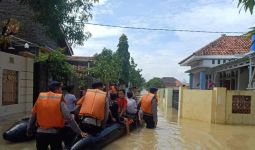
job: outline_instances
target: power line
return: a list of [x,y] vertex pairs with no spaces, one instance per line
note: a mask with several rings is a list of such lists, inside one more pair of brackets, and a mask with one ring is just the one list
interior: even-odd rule
[[148,30],[159,31],[176,32],[188,32],[205,33],[214,33],[229,34],[233,33],[238,34],[243,34],[246,32],[240,32],[224,31],[212,31],[200,30],[196,30],[180,29],[175,29],[159,28],[153,28],[137,27],[126,26],[114,25],[103,24],[91,23],[84,23],[86,24],[98,26],[108,27],[117,28],[131,29],[138,30]]

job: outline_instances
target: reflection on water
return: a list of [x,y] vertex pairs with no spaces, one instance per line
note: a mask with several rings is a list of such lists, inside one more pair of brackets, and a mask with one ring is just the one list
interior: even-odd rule
[[[183,119],[178,121],[177,114],[177,110],[161,106],[159,106],[159,118],[158,127],[154,130],[144,128],[132,131],[130,135],[125,136],[117,140],[103,149],[106,150],[113,150],[117,149],[122,150],[165,150],[163,149],[170,150],[227,150],[255,150],[255,126],[237,126],[225,125],[211,124],[203,122]],[[4,141],[1,136],[0,141],[0,150],[31,150],[35,149],[35,142],[33,141],[21,143],[11,143]],[[15,116],[4,120],[0,118],[0,131],[2,132],[11,126],[15,120],[19,116]]]
[[159,115],[159,119],[158,126],[155,130],[151,130],[144,128],[137,131],[133,131],[130,136],[126,136],[105,147],[105,150],[119,149],[124,150],[145,150],[152,149],[165,150],[163,149],[169,150],[173,149],[180,150],[255,150],[255,126],[237,126],[213,124],[198,121],[183,119],[178,121],[177,112],[175,109],[168,108],[164,106],[160,106]]

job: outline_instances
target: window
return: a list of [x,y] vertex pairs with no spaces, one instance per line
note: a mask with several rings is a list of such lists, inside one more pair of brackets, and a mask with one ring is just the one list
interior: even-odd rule
[[218,64],[220,64],[220,61],[222,60],[218,60]]
[[9,70],[4,69],[3,71],[2,86],[4,86],[4,88],[2,88],[2,105],[6,105],[17,104],[18,102],[18,73],[17,71]]
[[232,98],[232,113],[245,114],[250,114],[251,112],[251,96],[239,95],[233,95]]
[[223,63],[226,63],[226,60],[223,60]]
[[212,64],[215,64],[215,60],[212,60]]

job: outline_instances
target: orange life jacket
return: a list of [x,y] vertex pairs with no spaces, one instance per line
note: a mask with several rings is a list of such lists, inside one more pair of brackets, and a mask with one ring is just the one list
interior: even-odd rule
[[86,116],[94,118],[98,120],[103,121],[104,120],[105,112],[106,94],[107,93],[97,89],[88,89],[85,95],[82,100],[82,103],[79,115],[84,116]]
[[62,98],[62,94],[59,94],[51,92],[41,92],[32,110],[34,114],[35,113],[36,113],[36,117],[37,123],[41,128],[60,128],[64,127],[64,119],[61,111],[61,107],[60,105]]
[[155,95],[150,93],[146,95],[144,95],[141,99],[141,107],[143,112],[145,113],[152,114],[152,100]]

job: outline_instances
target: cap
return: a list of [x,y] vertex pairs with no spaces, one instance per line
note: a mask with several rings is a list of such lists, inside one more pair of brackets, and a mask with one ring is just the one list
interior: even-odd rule
[[154,87],[150,87],[149,91],[150,93],[154,93],[158,91],[158,88]]
[[57,87],[61,86],[61,82],[55,81],[51,81],[49,85],[50,90],[51,89],[55,89]]

